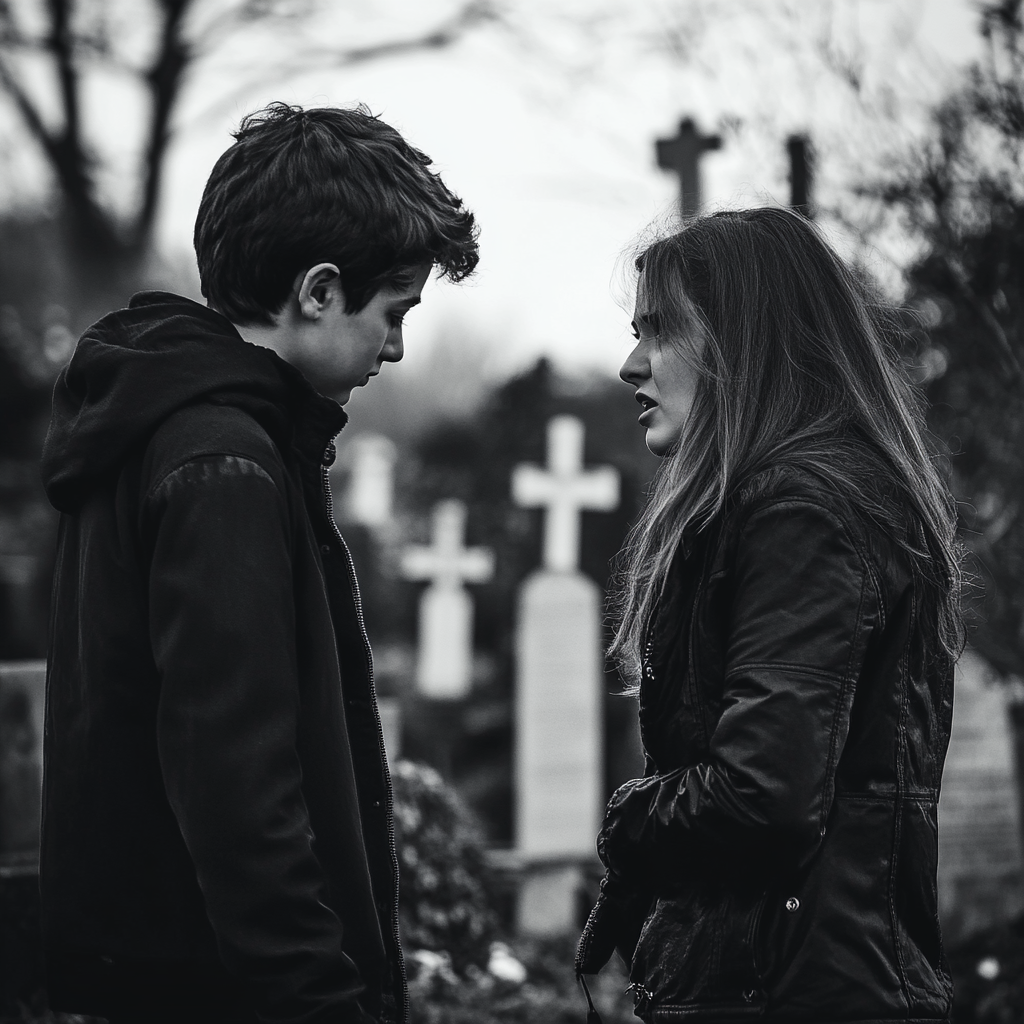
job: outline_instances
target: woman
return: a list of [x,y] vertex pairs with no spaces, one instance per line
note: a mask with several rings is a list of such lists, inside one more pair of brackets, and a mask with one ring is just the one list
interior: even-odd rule
[[963,645],[953,504],[924,447],[915,397],[887,340],[885,320],[867,302],[855,279],[807,221],[783,209],[759,209],[708,216],[649,247],[637,260],[636,346],[619,373],[635,389],[649,448],[664,459],[649,501],[621,556],[613,655],[638,696],[647,772],[612,795],[597,845],[608,872],[576,953],[579,976],[600,970],[616,947],[631,968],[637,1015],[647,1022],[766,1019],[815,1022],[946,1021],[952,1000],[936,912],[936,801],[951,719],[953,663]]

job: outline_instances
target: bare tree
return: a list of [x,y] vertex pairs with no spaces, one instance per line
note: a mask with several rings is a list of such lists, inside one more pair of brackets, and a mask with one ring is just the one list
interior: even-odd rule
[[[255,25],[285,28],[323,13],[329,5],[322,0],[135,0],[0,0],[0,94],[6,97],[52,171],[55,185],[78,247],[108,265],[133,260],[149,245],[160,195],[174,114],[187,76],[228,41]],[[101,196],[98,184],[106,165],[97,140],[88,137],[84,113],[86,81],[90,73],[126,77],[142,89],[146,113],[134,176],[135,198],[126,214]],[[464,0],[448,15],[418,34],[392,37],[363,46],[321,45],[316,52],[303,51],[301,67],[338,67],[401,54],[450,46],[473,26],[495,16],[488,0]],[[288,57],[283,55],[279,67],[261,68],[262,76],[288,73]],[[55,98],[36,85],[42,76],[56,84]],[[55,104],[58,116],[48,115]]]

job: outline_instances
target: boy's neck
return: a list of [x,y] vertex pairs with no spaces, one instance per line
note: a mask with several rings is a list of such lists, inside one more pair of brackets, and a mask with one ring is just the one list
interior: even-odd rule
[[268,324],[232,324],[243,340],[252,344],[270,349],[287,362],[291,362],[289,356],[294,347],[292,333],[285,325],[280,323]]

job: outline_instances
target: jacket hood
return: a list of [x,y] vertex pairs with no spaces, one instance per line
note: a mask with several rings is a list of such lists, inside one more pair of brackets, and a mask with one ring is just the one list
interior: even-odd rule
[[223,315],[189,299],[163,292],[145,292],[134,295],[127,308],[112,312],[89,327],[81,337],[71,361],[60,374],[54,387],[52,415],[42,454],[42,479],[50,502],[60,511],[71,512],[79,508],[98,478],[121,467],[130,451],[145,443],[162,422],[179,409],[205,399],[242,407],[256,417],[278,443],[287,442],[294,421],[308,411],[330,437],[340,429],[347,417],[336,403],[318,394],[302,375],[271,350],[247,343]]

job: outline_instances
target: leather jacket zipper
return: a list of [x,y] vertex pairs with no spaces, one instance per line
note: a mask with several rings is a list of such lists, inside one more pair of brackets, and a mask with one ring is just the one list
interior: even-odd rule
[[[392,787],[380,716],[375,691],[371,649],[365,628],[361,595],[350,552],[334,520],[333,502],[327,465],[322,463],[321,470],[324,505],[330,527],[344,554],[346,569],[352,589],[360,634],[363,644],[373,709],[386,785],[386,819],[394,885],[394,898],[391,917],[392,933],[396,951],[400,982],[399,1001],[399,1024],[404,1024],[408,1019],[408,981],[399,932],[399,867],[394,820]],[[325,462],[333,463],[336,449],[332,439],[328,444],[325,454]]]
[[751,921],[748,938],[755,975],[759,984],[763,982],[763,966],[758,955],[758,938],[761,921],[768,896],[767,889],[757,902]]
[[634,1002],[634,1015],[639,1016],[643,1016],[650,1007],[654,995],[642,984],[637,982],[633,982],[627,987],[626,992],[632,991]]

